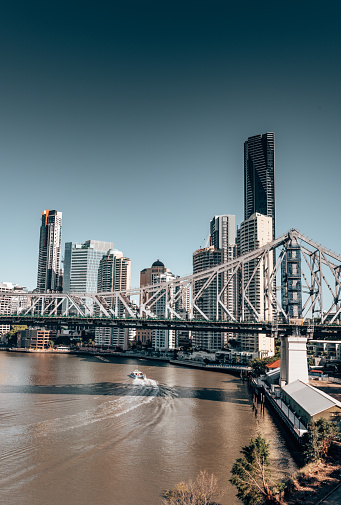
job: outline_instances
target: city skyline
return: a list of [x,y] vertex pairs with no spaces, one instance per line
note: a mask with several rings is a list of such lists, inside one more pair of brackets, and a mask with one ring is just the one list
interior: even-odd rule
[[2,210],[1,231],[6,246],[2,249],[0,280],[36,288],[39,233],[39,216],[44,208],[63,211],[62,252],[66,242],[84,242],[90,238],[110,242],[132,260],[132,286],[139,285],[139,272],[158,258],[177,275],[191,273],[192,252],[205,244],[210,222],[214,215],[235,214],[237,225],[243,221],[243,143],[251,136],[273,131],[276,136],[276,228],[278,236],[293,227],[329,248],[341,253],[341,241],[331,224],[339,212],[338,202],[341,179],[338,149],[340,103],[339,96],[340,70],[337,64],[340,47],[336,18],[330,10],[320,11],[309,3],[296,5],[294,17],[288,5],[263,5],[262,9],[250,2],[239,6],[213,0],[208,11],[204,2],[160,3],[148,2],[117,6],[98,5],[95,10],[84,4],[80,9],[62,2],[55,6],[19,3],[5,6],[0,22],[3,36],[1,51],[3,64],[2,97],[2,123],[0,159],[6,179],[1,201]]

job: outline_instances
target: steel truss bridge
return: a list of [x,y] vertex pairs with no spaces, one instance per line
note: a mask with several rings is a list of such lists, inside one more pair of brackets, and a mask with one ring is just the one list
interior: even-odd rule
[[[187,330],[242,333],[265,333],[272,336],[292,335],[295,331],[312,338],[341,338],[341,257],[293,229],[284,235],[261,247],[220,265],[201,272],[139,288],[103,293],[42,293],[6,292],[0,293],[0,324],[55,325],[69,325],[110,327]],[[299,319],[291,320],[282,304],[281,290],[285,287],[280,279],[282,261],[290,261],[288,252],[293,248],[300,249],[301,273],[302,312]],[[254,285],[261,286],[261,299],[255,304]],[[210,300],[209,307],[202,303],[205,298]],[[235,303],[231,305],[231,298],[228,294],[235,296]]]

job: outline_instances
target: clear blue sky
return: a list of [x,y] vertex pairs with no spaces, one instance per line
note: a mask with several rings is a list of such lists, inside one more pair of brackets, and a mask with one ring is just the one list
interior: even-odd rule
[[341,254],[340,219],[340,193],[341,41],[339,33],[340,3],[336,1],[321,3],[306,1],[269,2],[191,1],[95,1],[24,2],[15,0],[2,5],[0,12],[0,57],[1,65],[0,96],[0,160],[2,172],[0,281],[11,281],[33,289],[36,285],[40,217],[43,209],[56,209],[63,212],[63,242],[93,239],[110,241],[132,260],[132,285],[138,285],[140,271],[159,257],[174,274],[183,275],[192,271],[192,252],[204,244],[211,218],[216,214],[236,214],[237,224],[243,220],[243,143],[250,135],[275,131],[277,234],[294,228]]

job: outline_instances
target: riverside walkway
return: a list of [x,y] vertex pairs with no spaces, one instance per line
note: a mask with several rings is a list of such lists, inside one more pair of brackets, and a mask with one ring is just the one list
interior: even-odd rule
[[275,411],[284,423],[288,429],[297,441],[300,441],[302,436],[308,431],[301,421],[285,402],[280,398],[276,398],[274,394],[272,394],[270,389],[265,382],[258,378],[251,378],[251,384],[254,389],[264,391],[265,398]]

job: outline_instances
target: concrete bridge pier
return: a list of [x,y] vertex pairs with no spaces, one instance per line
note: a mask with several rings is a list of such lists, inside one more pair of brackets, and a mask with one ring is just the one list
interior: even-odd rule
[[300,335],[298,327],[297,327],[294,335],[281,337],[281,358],[280,381],[280,386],[282,387],[299,379],[307,384],[308,382],[307,346],[306,348],[307,338]]

